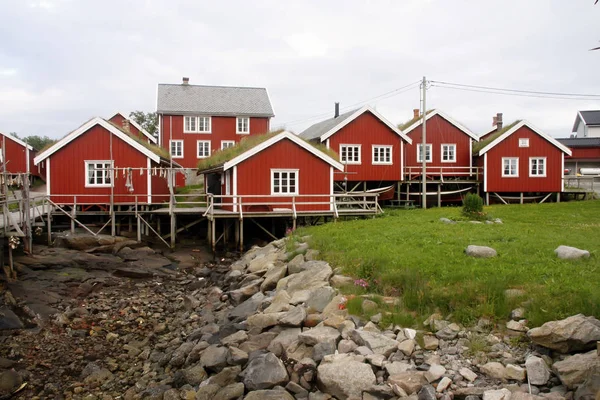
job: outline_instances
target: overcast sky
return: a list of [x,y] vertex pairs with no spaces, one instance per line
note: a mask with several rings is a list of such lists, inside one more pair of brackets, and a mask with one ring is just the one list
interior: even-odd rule
[[[34,134],[61,137],[94,115],[108,117],[115,111],[155,111],[157,83],[179,83],[184,75],[194,84],[267,87],[276,113],[272,126],[283,125],[296,132],[333,114],[333,103],[339,100],[342,108],[368,100],[421,79],[424,75],[433,80],[465,84],[552,92],[600,94],[600,51],[587,51],[600,45],[600,5],[593,6],[594,0],[501,0],[495,1],[449,0],[238,1],[0,0],[0,130],[25,136]],[[578,109],[600,109],[600,100],[560,100],[486,94],[432,87],[427,92],[427,108],[439,108],[479,134],[490,127],[494,113],[503,111],[505,123],[524,118],[555,137],[569,136]],[[397,124],[411,118],[413,108],[419,108],[419,88],[368,102],[391,121]]]

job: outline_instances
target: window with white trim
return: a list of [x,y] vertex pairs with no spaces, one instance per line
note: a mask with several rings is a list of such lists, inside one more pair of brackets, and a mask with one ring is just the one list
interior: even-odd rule
[[191,116],[184,116],[184,132],[196,132],[197,130],[197,117]]
[[529,146],[529,138],[520,138],[519,141],[519,147],[524,148],[530,147]]
[[[425,156],[426,162],[432,162],[432,145],[430,144],[426,144],[426,158]],[[422,162],[422,143],[418,143],[420,144],[417,144],[417,162]]]
[[237,117],[236,122],[236,133],[239,134],[250,134],[249,117]]
[[110,187],[112,182],[111,177],[112,173],[111,170],[112,166],[112,162],[108,160],[97,160],[93,161],[85,161],[86,179],[85,187]]
[[184,116],[184,133],[211,133],[211,116]]
[[392,146],[373,145],[372,164],[392,164]]
[[456,162],[456,144],[442,144],[441,147],[441,162]]
[[171,140],[170,143],[170,153],[172,158],[183,158],[183,140]]
[[298,186],[298,178],[299,170],[271,170],[271,194],[273,195],[277,194],[288,195],[296,195],[299,193]]
[[518,177],[519,175],[519,159],[517,158],[502,158],[502,177]]
[[206,158],[210,156],[211,152],[211,141],[207,140],[201,140],[197,141],[197,158]]
[[529,172],[530,170],[529,177],[546,177],[546,157],[530,157],[529,160]]
[[225,140],[221,141],[221,150],[223,150],[232,147],[236,144],[236,142],[232,140]]
[[342,163],[349,164],[361,164],[361,145],[340,145],[340,159]]

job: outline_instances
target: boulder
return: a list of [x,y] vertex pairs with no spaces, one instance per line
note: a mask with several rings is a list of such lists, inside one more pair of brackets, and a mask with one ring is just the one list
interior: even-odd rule
[[440,393],[447,389],[451,385],[452,381],[451,379],[447,377],[443,377],[438,384],[436,390],[439,394]]
[[429,370],[425,372],[424,376],[427,380],[430,383],[434,382],[443,377],[443,376],[446,372],[446,368],[441,365],[435,364],[430,366]]
[[267,354],[260,355],[252,359],[245,370],[243,381],[246,387],[249,391],[256,390],[269,389],[279,385],[285,385],[288,381],[288,374],[283,362],[272,353],[265,353]]
[[554,250],[554,251],[558,258],[572,260],[572,259],[589,258],[590,256],[590,252],[586,250],[582,250],[577,248],[563,245],[561,245]]
[[404,355],[410,357],[413,352],[415,348],[416,342],[412,339],[408,339],[399,343],[398,348]]
[[313,346],[319,343],[328,342],[333,342],[335,345],[341,337],[340,331],[330,327],[324,326],[322,327],[317,327],[306,330],[299,334],[298,338],[300,342],[310,346]]
[[430,335],[424,335],[423,337],[424,349],[427,350],[435,350],[437,349],[439,344],[439,340],[434,336]]
[[283,350],[287,348],[294,342],[298,340],[298,337],[301,332],[301,328],[286,328],[279,333],[269,344],[267,350],[273,353],[278,356],[282,355]]
[[260,291],[261,283],[264,281],[260,278],[252,281],[243,287],[229,292],[229,296],[233,304],[237,305],[248,299]]
[[305,291],[311,291],[328,285],[329,278],[332,274],[332,270],[328,263],[316,261],[312,261],[305,264],[313,263],[313,267],[302,272],[290,275],[280,280],[277,284],[277,290],[286,290],[292,298],[296,292]]
[[283,314],[279,319],[279,324],[283,325],[296,326],[301,326],[306,318],[307,315],[306,310],[303,306],[296,306],[291,309]]
[[372,350],[376,354],[380,354],[386,356],[386,357],[398,349],[398,342],[382,334],[363,330],[356,330],[356,329],[349,332],[349,337],[360,346],[365,346]]
[[384,367],[390,376],[400,374],[408,371],[412,369],[414,367],[410,364],[405,362],[401,362],[393,361],[395,362],[385,364]]
[[600,392],[600,369],[597,371],[591,372],[586,380],[578,388],[575,393],[574,398],[576,400],[597,400]]
[[540,327],[531,329],[527,333],[528,337],[536,344],[563,353],[590,350],[596,347],[596,342],[600,340],[600,321],[592,316],[587,317],[582,314],[578,314],[567,318],[563,320],[547,322]]
[[277,282],[285,276],[287,272],[287,266],[284,264],[280,265],[274,265],[269,268],[264,276],[264,280],[261,285],[260,288],[261,291],[271,290],[275,288],[277,284]]
[[207,379],[207,374],[203,367],[199,365],[197,365],[183,370],[183,374],[186,382],[191,385],[198,385],[202,382]]
[[220,389],[214,396],[211,400],[234,400],[240,398],[244,393],[245,388],[243,383],[239,382],[237,383],[233,383],[226,386]]
[[411,395],[419,392],[424,385],[428,384],[428,383],[424,376],[423,372],[417,371],[409,371],[397,374],[390,375],[388,379],[388,383],[392,385],[397,385],[405,391],[409,395]]
[[520,382],[521,382],[525,381],[526,377],[526,370],[523,368],[519,366],[512,364],[507,364],[505,370],[505,375],[507,379],[516,380]]
[[545,385],[550,377],[550,371],[544,360],[542,358],[535,356],[529,356],[526,360],[525,364],[530,383],[536,385]]
[[572,355],[567,357],[563,361],[558,361],[553,364],[553,370],[560,379],[563,384],[570,388],[573,388],[581,384],[593,373],[600,371],[600,358],[598,355],[596,349],[586,353]]
[[418,400],[437,400],[435,387],[431,386],[433,385],[427,384],[422,387],[418,393]]
[[19,387],[22,383],[22,378],[14,369],[10,369],[0,373],[0,395],[10,394]]
[[300,254],[297,254],[292,260],[288,262],[287,267],[289,274],[294,274],[302,271],[303,270],[299,267],[305,263],[304,255]]
[[282,312],[277,312],[275,313],[267,313],[255,314],[248,317],[246,321],[246,325],[249,330],[254,329],[261,331],[266,328],[277,325],[279,324],[279,320],[286,313]]
[[484,246],[470,245],[465,249],[465,254],[472,257],[483,258],[489,258],[497,256],[496,250],[490,247]]
[[484,391],[483,396],[483,400],[510,400],[511,398],[511,393],[508,389],[504,388],[503,389],[493,390],[488,390]]
[[465,367],[461,368],[458,371],[460,375],[470,382],[472,382],[476,380],[477,378],[477,374]]
[[213,369],[224,367],[227,365],[227,359],[229,354],[229,350],[225,347],[223,347],[216,345],[212,345],[205,349],[202,353],[200,360],[200,365],[203,367]]
[[2,307],[0,310],[0,330],[19,329],[25,328],[23,324],[16,314],[6,307]]
[[504,365],[498,362],[489,362],[481,367],[481,371],[488,376],[493,378],[502,380],[506,378],[506,373]]
[[333,362],[324,361],[319,365],[317,377],[319,387],[322,391],[335,397],[341,400],[350,399],[361,399],[363,390],[376,383],[376,377],[373,372],[372,367],[367,364],[356,361],[350,356],[344,355],[333,357]]
[[294,400],[294,398],[291,394],[284,390],[259,390],[253,391],[248,393],[244,398],[244,400]]

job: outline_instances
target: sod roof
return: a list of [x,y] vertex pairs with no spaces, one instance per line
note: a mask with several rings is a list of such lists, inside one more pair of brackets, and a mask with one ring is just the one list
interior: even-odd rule
[[472,150],[473,154],[478,154],[480,150],[481,150],[491,143],[503,134],[514,127],[516,125],[522,121],[520,120],[516,120],[510,124],[505,126],[500,130],[490,135],[484,140],[474,143]]

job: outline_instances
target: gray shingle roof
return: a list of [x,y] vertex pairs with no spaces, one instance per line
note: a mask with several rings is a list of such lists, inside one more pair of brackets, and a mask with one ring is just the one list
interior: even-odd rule
[[159,84],[157,95],[157,112],[163,114],[173,114],[177,115],[196,114],[231,116],[244,116],[273,117],[274,113],[266,88],[212,86],[173,84]]
[[556,140],[562,144],[569,147],[600,147],[600,138],[557,138]]
[[339,115],[337,118],[332,118],[322,121],[311,126],[298,135],[306,140],[310,140],[318,138],[332,129],[344,121],[355,113],[359,109],[355,109]]
[[595,110],[591,111],[580,111],[581,114],[587,126],[594,125],[600,125],[600,110]]

